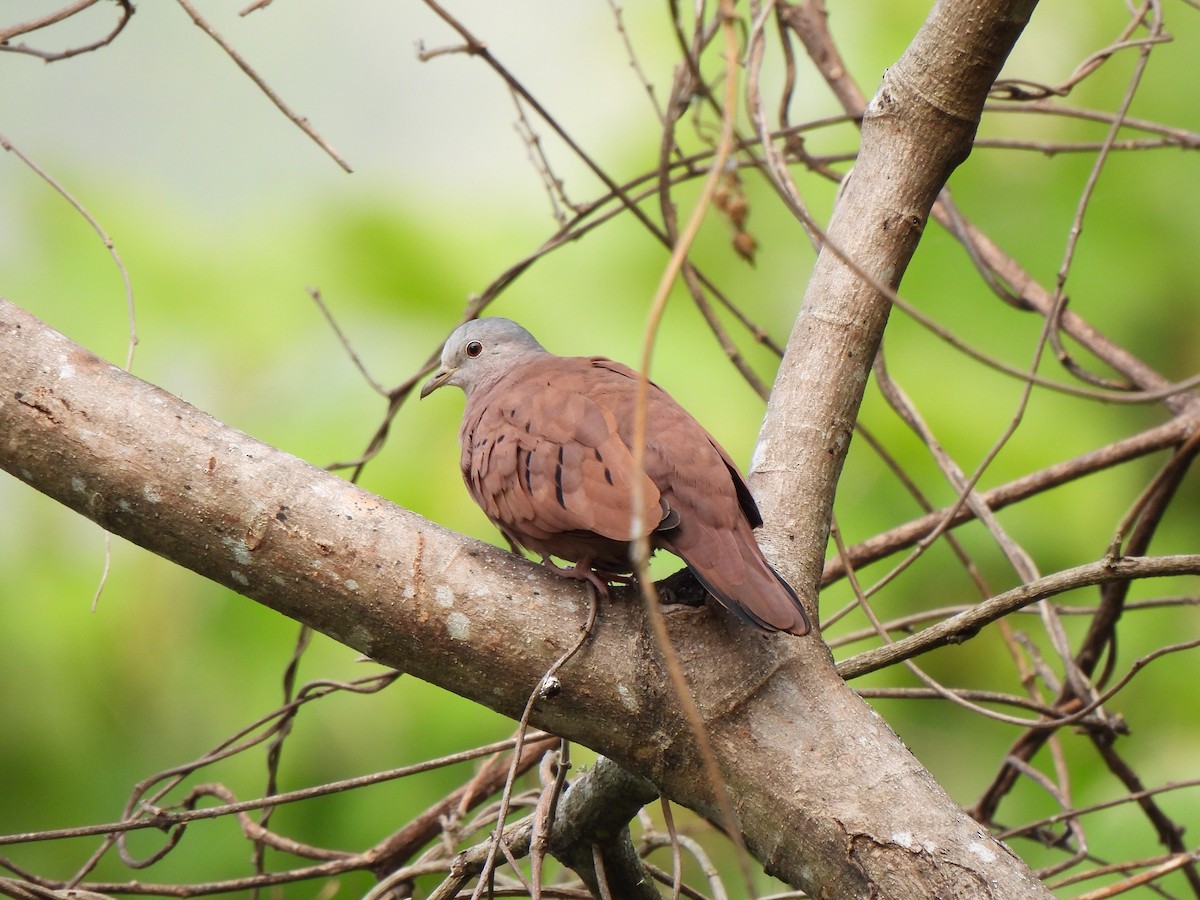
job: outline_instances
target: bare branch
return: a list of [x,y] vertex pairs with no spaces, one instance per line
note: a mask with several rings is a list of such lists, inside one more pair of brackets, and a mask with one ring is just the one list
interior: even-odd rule
[[[352,485],[222,426],[202,413],[105,363],[6,302],[0,301],[0,398],[0,465],[112,530],[387,663],[516,717],[552,662],[577,641],[584,589],[516,557],[453,535]],[[832,736],[860,709],[864,729],[880,741],[875,764],[894,770],[882,783],[895,785],[905,797],[879,808],[904,815],[906,827],[939,834],[940,859],[977,867],[980,836],[903,748],[849,692],[816,642],[781,637],[767,641],[717,613],[686,610],[667,616],[668,629],[735,803],[748,845],[771,870],[798,884],[810,880],[812,860],[835,859],[847,825],[862,834],[888,834],[892,825],[867,823],[863,806],[832,804],[827,785],[848,777]],[[646,677],[663,666],[637,602],[607,605],[587,646],[559,673],[564,690],[535,704],[531,721],[598,750],[651,781],[670,798],[713,817],[718,813],[690,731],[664,678]],[[1041,888],[1018,862],[998,847],[989,865],[1007,871],[989,882],[1012,885],[1012,898],[1035,896]],[[794,755],[797,744],[824,748],[828,770],[810,753]],[[780,835],[779,816],[798,824]],[[880,866],[888,854],[886,838],[877,850]],[[648,734],[658,749],[646,755]]]
[[96,4],[99,0],[79,0],[75,4],[63,8],[43,17],[5,28],[0,29],[0,51],[20,53],[37,57],[46,62],[55,62],[93,51],[109,44],[123,31],[135,11],[132,0],[116,0],[119,13],[117,22],[108,34],[91,43],[59,51],[43,51],[23,44],[12,45],[8,42],[14,37],[55,24],[75,15]]
[[307,135],[348,174],[352,172],[351,167],[325,140],[313,127],[307,119],[293,112],[257,72],[232,46],[195,8],[189,0],[176,0],[192,19],[194,23],[218,44],[233,61],[283,114]]
[[877,649],[865,652],[840,663],[837,670],[848,680],[947,644],[959,642],[972,636],[982,627],[1001,618],[1010,612],[1045,598],[1077,588],[1133,579],[1200,574],[1200,556],[1182,556],[1142,558],[1129,557],[1113,560],[1103,560],[1049,575],[1007,591],[912,636]]

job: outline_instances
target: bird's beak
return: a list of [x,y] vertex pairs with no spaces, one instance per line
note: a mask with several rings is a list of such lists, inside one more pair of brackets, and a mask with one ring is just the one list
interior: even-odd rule
[[422,388],[419,395],[420,399],[424,399],[434,391],[446,384],[458,369],[446,367],[442,367],[428,380]]

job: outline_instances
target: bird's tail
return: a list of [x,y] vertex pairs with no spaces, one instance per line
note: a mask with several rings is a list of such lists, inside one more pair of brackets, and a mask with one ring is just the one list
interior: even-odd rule
[[682,558],[706,590],[738,617],[762,629],[804,635],[812,629],[809,618],[796,593],[765,559],[748,524],[739,523],[735,529],[707,530],[701,534],[681,534],[677,531],[664,536],[663,547]]

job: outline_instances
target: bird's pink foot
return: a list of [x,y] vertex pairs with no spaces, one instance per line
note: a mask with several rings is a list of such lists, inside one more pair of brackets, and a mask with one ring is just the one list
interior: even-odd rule
[[598,574],[593,570],[588,560],[580,560],[574,566],[567,568],[560,567],[547,556],[542,556],[542,564],[549,569],[562,576],[575,579],[588,581],[596,589],[598,597],[604,600],[609,600],[608,583]]

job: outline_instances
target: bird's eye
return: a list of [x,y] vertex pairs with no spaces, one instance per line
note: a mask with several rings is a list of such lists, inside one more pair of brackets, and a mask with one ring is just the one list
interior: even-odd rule
[[478,341],[470,341],[465,348],[466,355],[470,358],[476,358],[483,352],[483,345]]

